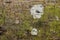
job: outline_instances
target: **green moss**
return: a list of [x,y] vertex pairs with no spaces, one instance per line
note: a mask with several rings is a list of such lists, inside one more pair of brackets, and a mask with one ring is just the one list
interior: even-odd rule
[[[27,38],[31,36],[33,40],[51,40],[55,38],[51,38],[53,34],[51,33],[56,32],[56,35],[54,35],[56,38],[57,36],[60,37],[60,20],[59,21],[54,20],[51,22],[47,20],[50,20],[48,18],[50,14],[50,16],[58,16],[60,18],[60,8],[56,4],[54,7],[53,5],[49,5],[45,7],[45,9],[44,9],[44,15],[42,15],[42,17],[40,19],[33,19],[32,16],[30,15],[30,12],[25,10],[25,11],[23,11],[23,13],[21,13],[19,16],[22,21],[22,23],[21,24],[19,24],[20,26],[17,25],[15,26],[16,27],[16,29],[13,28],[13,30],[9,28],[12,31],[12,34],[11,33],[8,33],[8,34],[11,34],[11,37],[14,34],[17,35],[21,37],[21,36],[24,36],[25,35],[25,29],[27,29],[31,31],[31,30],[33,27],[36,27],[38,29],[38,35],[37,36],[32,36],[31,34],[30,36],[26,37]],[[0,24],[3,24],[5,20],[5,18],[4,18],[6,14],[5,14],[7,9],[3,11],[3,13],[2,13],[3,17],[0,18]],[[44,21],[48,21],[48,26],[43,26],[44,24],[41,24],[42,22],[44,22]],[[1,40],[7,40],[7,38],[4,36],[1,37]],[[19,27],[19,29],[17,29],[17,27]],[[15,6],[15,7],[18,7],[18,6]],[[10,27],[10,25],[8,25]],[[14,25],[14,24],[11,24]],[[9,30],[6,30],[9,31]],[[9,36],[9,35],[6,35]],[[37,24],[39,24],[37,25]],[[13,31],[13,30],[15,30]],[[15,31],[17,31],[15,32]],[[46,36],[44,37],[44,36]],[[42,26],[41,25],[42,25]],[[27,35],[27,34],[26,34]]]

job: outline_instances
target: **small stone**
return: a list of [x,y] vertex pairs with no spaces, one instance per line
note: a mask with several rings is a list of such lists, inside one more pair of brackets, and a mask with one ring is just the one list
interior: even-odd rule
[[19,24],[19,20],[15,20],[15,24]]
[[31,31],[31,35],[37,35],[38,33],[37,29],[35,28],[34,27]]

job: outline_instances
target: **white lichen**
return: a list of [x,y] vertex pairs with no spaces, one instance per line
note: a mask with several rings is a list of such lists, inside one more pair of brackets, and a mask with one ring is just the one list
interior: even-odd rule
[[57,16],[56,15],[56,20],[59,21],[59,17]]
[[33,6],[30,11],[32,16],[33,16],[34,19],[38,18],[42,18],[41,17],[43,14],[44,8],[42,4],[37,4],[39,5],[33,5]]

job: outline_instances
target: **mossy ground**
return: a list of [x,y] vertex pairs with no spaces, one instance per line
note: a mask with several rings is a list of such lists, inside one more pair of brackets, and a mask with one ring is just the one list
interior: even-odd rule
[[[7,9],[4,9],[4,11],[2,12],[2,8],[0,8],[1,12],[0,13],[2,13],[2,15],[1,15],[2,17],[0,18],[0,25],[5,27],[6,29],[8,31],[6,32],[4,34],[0,36],[0,40],[60,40],[60,5],[58,5],[56,4],[54,7],[53,5],[47,5],[47,6],[46,5],[44,10],[44,15],[42,15],[42,17],[40,19],[33,19],[32,15],[30,14],[29,10],[23,10],[23,12],[22,13],[19,13],[18,12],[14,14],[11,13],[11,12],[14,12],[12,11],[10,12],[11,14],[7,14],[8,8]],[[29,30],[29,32],[31,31],[32,28],[34,28],[34,27],[38,29],[38,35],[37,36],[33,36],[30,33],[27,33],[27,31],[26,30]],[[19,24],[16,24],[14,22],[15,21],[15,18],[18,18],[20,22]],[[58,21],[56,19],[55,16],[58,16],[59,17],[59,20]],[[9,21],[10,20],[12,19],[12,21]],[[8,21],[7,23],[6,21]],[[15,14],[17,14],[15,15]],[[53,19],[51,20],[51,19]],[[7,15],[8,15],[8,16]],[[10,16],[9,15],[10,15]],[[20,18],[20,19],[19,18]]]

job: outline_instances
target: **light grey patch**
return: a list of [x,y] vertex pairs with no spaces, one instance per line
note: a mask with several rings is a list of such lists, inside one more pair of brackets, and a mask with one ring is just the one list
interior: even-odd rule
[[39,5],[34,5],[32,6],[30,12],[32,13],[30,14],[34,16],[33,17],[34,19],[39,18],[41,18],[41,15],[43,15],[44,7],[42,4],[37,4]]

